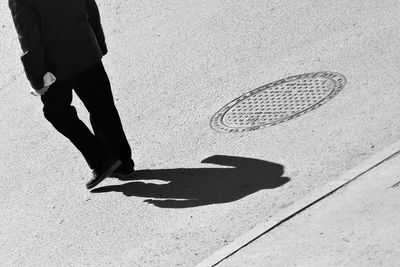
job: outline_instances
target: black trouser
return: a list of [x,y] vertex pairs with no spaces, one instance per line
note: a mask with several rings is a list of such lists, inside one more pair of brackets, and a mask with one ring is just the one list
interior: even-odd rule
[[[44,105],[43,110],[45,118],[61,133],[70,140],[83,155],[91,169],[97,169],[101,167],[104,162],[113,156],[120,159],[122,162],[121,168],[126,168],[133,167],[134,164],[131,158],[131,149],[124,133],[118,112],[114,104],[110,83],[101,61],[100,62],[74,77],[63,81],[56,81],[45,94],[41,98]],[[76,110],[71,104],[72,100],[72,91],[73,89],[84,104],[90,115],[90,120],[94,134],[88,129],[88,127],[78,118]]]

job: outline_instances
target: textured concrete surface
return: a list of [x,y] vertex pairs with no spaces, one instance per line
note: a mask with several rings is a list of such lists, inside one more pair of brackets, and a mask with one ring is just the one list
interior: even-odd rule
[[400,156],[397,156],[362,176],[352,183],[265,235],[222,262],[217,266],[400,266],[400,230],[398,226],[400,203]]
[[[0,262],[4,265],[94,265],[191,266],[205,258],[217,249],[302,197],[314,188],[331,180],[377,151],[398,140],[400,136],[399,45],[399,3],[395,1],[219,1],[116,1],[99,2],[110,53],[104,60],[114,89],[114,95],[139,170],[138,181],[123,181],[108,179],[93,192],[86,191],[84,184],[90,173],[80,155],[67,140],[58,134],[42,116],[40,99],[31,96],[18,57],[19,47],[6,3],[2,3],[0,26],[0,76],[0,137],[0,202],[2,213],[0,221]],[[348,82],[343,91],[324,106],[292,121],[259,131],[237,134],[219,133],[210,129],[209,120],[222,106],[244,93],[264,84],[293,75],[321,70],[336,71],[345,75]],[[74,100],[81,116],[87,121],[87,115],[79,100]]]

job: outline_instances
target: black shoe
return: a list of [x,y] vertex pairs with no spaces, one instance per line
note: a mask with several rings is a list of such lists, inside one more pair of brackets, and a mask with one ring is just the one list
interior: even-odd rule
[[135,176],[135,172],[134,168],[132,168],[125,170],[121,170],[117,169],[109,174],[109,177],[123,179],[128,180],[126,179],[131,179]]
[[91,189],[97,185],[101,182],[111,173],[121,165],[121,161],[119,160],[112,160],[114,161],[109,161],[104,167],[98,170],[93,170],[93,175],[92,177],[86,184],[87,189]]

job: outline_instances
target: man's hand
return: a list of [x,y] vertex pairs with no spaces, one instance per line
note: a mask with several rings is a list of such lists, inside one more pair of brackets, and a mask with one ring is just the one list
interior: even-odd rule
[[43,95],[48,91],[49,87],[50,86],[44,86],[42,89],[38,90],[36,90],[32,88],[31,89],[30,93],[35,96],[39,96]]
[[31,88],[31,94],[35,96],[39,96],[43,95],[48,91],[50,86],[56,81],[56,78],[52,73],[48,72],[44,75],[43,80],[43,84],[44,84],[43,88],[39,90],[34,90],[36,89]]

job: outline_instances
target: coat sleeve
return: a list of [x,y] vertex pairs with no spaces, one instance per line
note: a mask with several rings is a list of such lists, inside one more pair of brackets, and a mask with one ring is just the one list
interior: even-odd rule
[[86,0],[87,11],[88,13],[89,18],[89,22],[96,36],[97,41],[99,45],[103,55],[106,55],[108,51],[107,48],[105,41],[105,38],[101,23],[100,18],[99,10],[95,0]]
[[40,28],[40,20],[39,15],[34,5],[28,0],[9,0],[9,6],[21,46],[23,53],[21,57],[22,62],[27,77],[32,87],[37,90],[43,88],[43,77],[45,73],[45,61],[43,40]]

